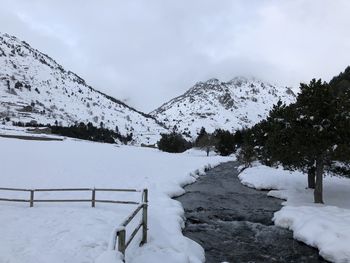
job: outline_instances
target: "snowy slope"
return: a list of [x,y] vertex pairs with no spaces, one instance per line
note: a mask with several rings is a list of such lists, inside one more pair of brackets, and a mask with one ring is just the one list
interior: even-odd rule
[[159,138],[159,133],[166,131],[153,117],[137,111],[121,102],[98,91],[87,85],[85,81],[74,73],[67,71],[53,59],[33,48],[28,44],[12,36],[0,33],[0,120],[10,116],[10,121],[18,121],[27,122],[34,121],[45,124],[53,124],[56,120],[63,125],[73,124],[77,122],[90,122],[99,127],[102,121],[104,126],[114,130],[118,125],[119,133],[124,134],[132,132],[136,138],[136,143],[154,144]]
[[[149,241],[144,247],[139,247],[140,235],[138,234],[127,249],[126,263],[202,263],[204,258],[204,251],[198,244],[182,235],[181,227],[184,223],[184,212],[180,203],[170,197],[184,193],[183,185],[194,182],[200,172],[208,165],[214,165],[233,159],[228,157],[214,156],[206,157],[205,152],[192,150],[181,154],[169,154],[157,150],[140,147],[106,144],[68,139],[63,141],[41,142],[0,138],[0,149],[7,149],[0,152],[1,166],[0,187],[41,188],[89,187],[149,189]],[[86,203],[36,203],[32,209],[25,203],[12,203],[0,202],[1,215],[0,220],[0,263],[93,263],[100,255],[106,251],[113,231],[136,207],[128,205],[97,204],[95,209]],[[48,193],[36,193],[37,199],[91,198],[91,193],[81,192]],[[107,193],[98,192],[96,198],[104,199],[141,201],[140,193]],[[0,191],[0,197],[28,198],[27,192],[17,193],[12,196],[10,192]],[[128,238],[133,230],[128,226],[126,230]],[[130,223],[135,224],[140,220],[139,216]]]
[[237,77],[228,82],[221,82],[217,79],[211,79],[205,82],[199,82],[182,95],[171,100],[152,112],[152,115],[170,127],[174,127],[176,125],[179,130],[187,132],[194,138],[202,126],[211,132],[218,128],[224,129],[232,131],[245,127],[251,126],[266,117],[273,104],[277,103],[279,99],[287,103],[294,101],[295,97],[295,93],[289,88],[278,87],[252,78]]

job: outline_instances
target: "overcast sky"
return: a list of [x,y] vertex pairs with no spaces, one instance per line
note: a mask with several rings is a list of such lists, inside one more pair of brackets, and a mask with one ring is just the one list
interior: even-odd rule
[[75,72],[86,80],[88,84],[117,98],[121,99],[143,111],[148,112],[173,97],[181,94],[198,81],[216,77],[223,81],[229,80],[238,75],[252,76],[281,85],[295,86],[314,77],[327,80],[345,69],[350,63],[350,1],[345,0],[175,0],[15,0],[2,0],[0,8],[0,31],[15,35],[56,60],[68,70]]

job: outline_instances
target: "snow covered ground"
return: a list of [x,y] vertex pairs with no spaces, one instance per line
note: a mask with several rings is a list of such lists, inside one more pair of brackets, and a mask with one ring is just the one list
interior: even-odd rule
[[350,179],[327,176],[324,180],[324,205],[317,205],[313,203],[313,191],[307,188],[307,176],[299,172],[292,172],[284,170],[280,168],[277,169],[257,164],[254,167],[244,170],[239,176],[242,183],[247,186],[258,189],[266,189],[271,190],[268,195],[286,200],[283,204],[284,206],[281,210],[275,213],[273,220],[276,225],[291,229],[294,233],[295,238],[311,246],[318,248],[321,256],[330,261],[340,263],[350,263]]
[[[183,224],[183,209],[180,203],[169,198],[183,193],[183,185],[194,181],[207,165],[214,165],[233,159],[216,156],[206,157],[204,152],[192,150],[182,154],[167,154],[154,149],[106,144],[67,139],[63,141],[30,141],[0,138],[0,187],[34,188],[87,187],[128,188],[149,188],[149,241],[144,247],[138,247],[139,234],[128,249],[126,258],[129,263],[163,262],[190,263],[202,262],[204,258],[203,249],[197,244],[182,235],[181,228]],[[20,263],[62,263],[66,262],[83,263],[94,262],[107,249],[113,229],[129,214],[134,207],[128,206],[98,203],[96,208],[90,208],[90,204],[35,204],[35,208],[29,208],[27,203],[8,203],[0,202],[0,262]],[[119,194],[105,194],[103,198],[140,201],[140,195],[135,193]],[[43,193],[38,198],[66,197],[86,197],[79,193]],[[10,197],[28,198],[26,192]],[[0,196],[9,195],[5,192],[0,192]]]
[[44,138],[51,139],[62,140],[65,138],[63,137],[58,135],[50,134],[45,133],[45,128],[22,127],[13,126],[0,124],[0,135],[1,137],[6,136],[14,136],[26,138],[27,137],[36,137],[46,139]]

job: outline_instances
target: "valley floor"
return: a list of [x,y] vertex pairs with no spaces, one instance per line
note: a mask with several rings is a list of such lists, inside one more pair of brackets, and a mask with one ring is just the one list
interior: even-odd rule
[[[0,187],[33,188],[53,188],[92,187],[149,189],[149,241],[144,247],[138,247],[140,235],[127,250],[126,258],[129,263],[164,262],[172,263],[191,262],[202,262],[204,258],[203,249],[197,244],[182,235],[181,228],[183,224],[183,208],[179,202],[170,198],[184,192],[182,186],[195,181],[196,177],[209,165],[213,166],[232,159],[216,156],[206,157],[204,152],[192,150],[182,154],[167,154],[154,149],[126,146],[120,146],[67,139],[60,141],[30,141],[4,138],[0,138],[0,154],[1,166]],[[89,208],[90,204],[35,204],[35,208],[29,208],[27,203],[2,203],[0,205],[0,262],[15,263],[23,262],[30,263],[61,263],[68,262],[81,263],[95,262],[98,257],[106,251],[114,228],[128,215],[133,207],[109,204],[97,204],[97,208]],[[104,198],[140,201],[140,196],[134,193],[109,195],[105,194]],[[71,193],[60,194],[60,198],[72,197]],[[52,194],[42,193],[42,197],[57,197]],[[9,193],[0,192],[0,196],[9,198]],[[27,198],[27,196],[17,195],[12,198]]]
[[[204,152],[193,150],[180,154],[167,154],[154,149],[97,143],[68,139],[61,141],[32,141],[4,138],[0,138],[0,154],[1,166],[0,187],[33,188],[69,188],[76,187],[127,188],[149,188],[149,241],[144,247],[138,247],[141,236],[132,242],[127,251],[126,258],[128,263],[164,262],[171,263],[199,263],[204,261],[204,251],[198,244],[182,235],[183,218],[184,212],[180,203],[170,198],[184,193],[182,186],[195,181],[198,175],[204,172],[205,167],[232,160],[232,158],[215,156],[206,157]],[[15,263],[57,263],[72,262],[79,263],[108,262],[106,257],[111,256],[117,258],[116,254],[111,255],[106,253],[112,232],[134,207],[130,206],[106,204],[97,204],[97,208],[90,208],[90,204],[36,204],[34,208],[29,208],[28,204],[0,202],[0,262]],[[273,219],[276,225],[293,230],[295,238],[307,244],[318,248],[323,257],[333,262],[350,263],[350,179],[331,177],[325,177],[324,195],[325,205],[314,205],[312,191],[306,188],[308,178],[304,174],[277,169],[256,164],[245,170],[238,176],[244,185],[258,189],[270,189],[269,195],[286,200],[282,209],[275,214]],[[121,194],[101,194],[100,198],[139,201],[141,196],[135,193]],[[0,197],[28,198],[22,194],[11,194],[0,191]],[[86,198],[80,194],[59,194],[59,198],[79,197]],[[58,196],[51,193],[42,193],[40,198],[52,198]]]
[[246,186],[262,190],[262,189],[271,190],[267,195],[287,200],[283,203],[284,207],[281,210],[275,213],[273,220],[276,225],[292,230],[294,233],[294,238],[314,247],[318,248],[321,256],[330,261],[340,263],[350,263],[350,179],[336,177],[326,176],[324,180],[324,197],[325,205],[313,204],[313,191],[307,188],[307,176],[299,172],[292,172],[284,170],[280,168],[276,169],[265,166],[256,163],[254,166],[243,171],[239,176],[242,183]]

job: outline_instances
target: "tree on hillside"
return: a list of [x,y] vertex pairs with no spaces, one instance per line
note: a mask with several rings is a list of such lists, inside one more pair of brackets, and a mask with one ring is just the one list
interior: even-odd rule
[[82,122],[68,127],[66,127],[55,125],[50,127],[53,134],[57,134],[70,137],[93,141],[109,143],[114,143],[118,140],[125,144],[132,141],[132,137],[133,137],[132,133],[124,135],[122,135],[118,132],[104,128],[100,127],[100,128],[96,127],[90,122],[86,124]]

